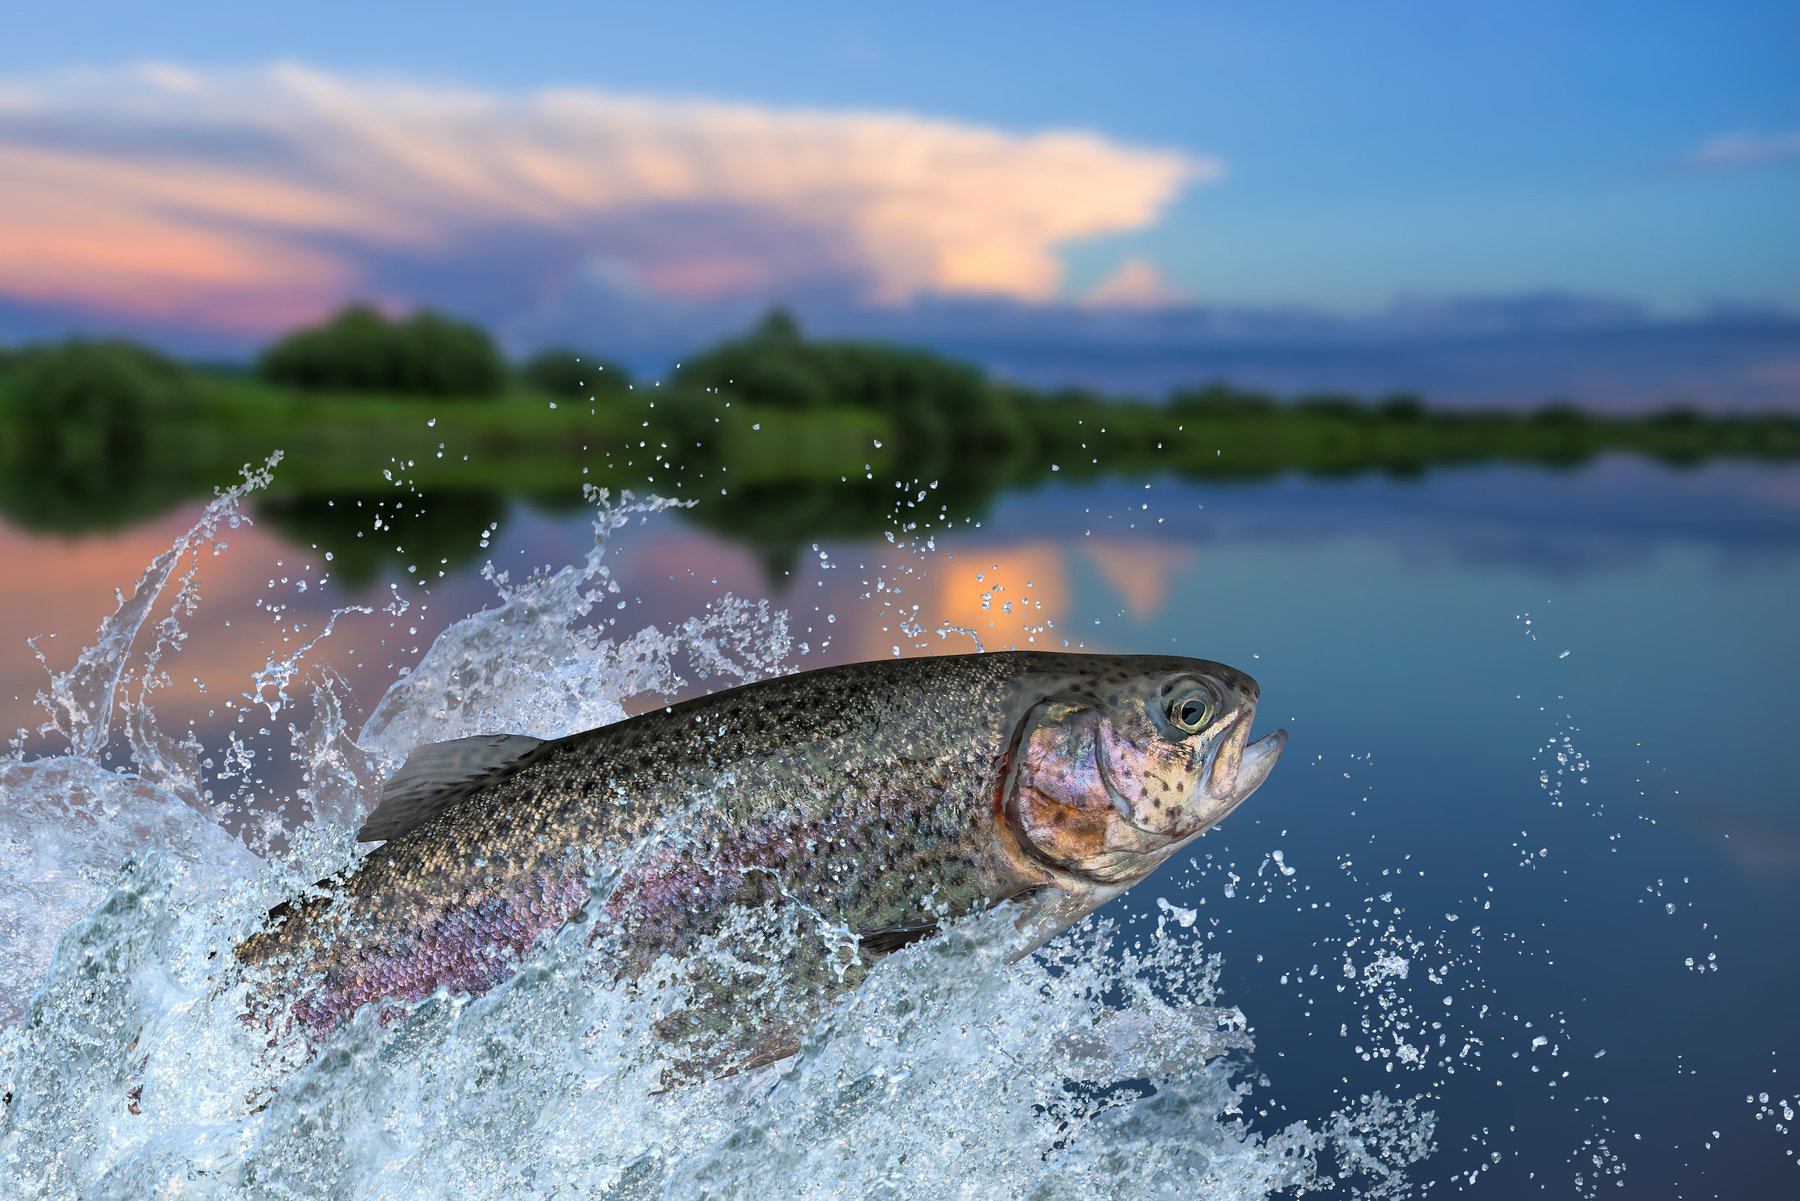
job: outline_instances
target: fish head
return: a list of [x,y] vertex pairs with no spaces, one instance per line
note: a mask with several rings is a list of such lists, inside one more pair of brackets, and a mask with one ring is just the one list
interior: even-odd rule
[[1255,679],[1222,663],[1186,658],[1120,657],[1038,699],[1019,724],[999,794],[1005,820],[1022,853],[1061,882],[1100,886],[1111,896],[1135,883],[1242,803],[1269,775],[1287,739],[1283,730],[1249,741],[1259,690]]

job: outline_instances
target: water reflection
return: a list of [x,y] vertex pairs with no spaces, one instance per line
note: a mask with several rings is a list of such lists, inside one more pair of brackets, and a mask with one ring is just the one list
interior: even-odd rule
[[[1158,895],[1194,907],[1227,956],[1226,994],[1253,1016],[1279,1112],[1320,1113],[1396,1076],[1353,1052],[1360,992],[1329,979],[1341,955],[1361,982],[1372,953],[1404,933],[1471,988],[1456,1004],[1491,1003],[1509,1016],[1481,1028],[1487,1059],[1434,1083],[1448,1167],[1485,1160],[1501,1129],[1516,1192],[1600,1131],[1627,1148],[1634,1180],[1700,1180],[1723,1194],[1753,1195],[1783,1152],[1733,1108],[1767,1081],[1800,976],[1800,955],[1767,936],[1767,915],[1800,900],[1800,814],[1791,803],[1800,754],[1789,727],[1800,706],[1800,646],[1790,612],[1800,589],[1800,490],[1791,471],[1738,466],[1680,472],[1610,458],[1578,473],[1494,468],[1432,474],[1421,481],[1292,479],[1232,486],[1159,479],[1062,485],[1001,497],[983,514],[945,513],[936,492],[846,484],[847,514],[796,501],[779,538],[725,536],[757,527],[740,492],[620,533],[607,559],[623,589],[596,614],[627,631],[682,621],[724,593],[771,597],[790,613],[798,667],[884,655],[1027,645],[1195,653],[1244,665],[1264,682],[1266,718],[1293,731],[1289,760],[1254,803],[1206,839],[1193,870],[1179,865],[1123,908],[1154,922]],[[398,489],[311,507],[274,499],[201,577],[205,600],[157,710],[168,727],[191,722],[209,746],[221,745],[246,701],[229,686],[316,633],[336,607],[360,603],[321,653],[364,711],[445,624],[492,601],[481,563],[516,577],[576,558],[590,542],[589,517],[474,492],[446,498]],[[41,675],[22,639],[57,630],[50,661],[65,666],[120,587],[185,523],[185,513],[120,534],[65,540],[0,529],[0,553],[33,569],[0,576],[0,699],[8,725],[27,724]],[[1737,1159],[1706,1154],[1703,1132],[1733,1124]],[[255,765],[265,795],[292,790],[283,762]],[[1421,1011],[1450,993],[1421,975],[1406,994]],[[861,532],[876,512],[896,538]],[[1545,1029],[1565,1051],[1532,1048]]]
[[[1720,465],[1676,474],[1636,460],[1610,459],[1575,474],[1511,468],[1441,472],[1415,483],[1371,477],[1327,484],[1295,478],[1250,485],[1208,485],[1169,480],[1054,485],[1000,498],[983,517],[963,515],[943,489],[845,480],[837,507],[828,489],[791,496],[770,515],[757,488],[701,500],[649,538],[623,537],[613,552],[630,619],[665,620],[695,613],[718,594],[771,595],[791,611],[809,662],[1011,646],[1125,648],[1149,638],[1200,654],[1219,629],[1243,626],[1242,595],[1292,613],[1284,595],[1320,601],[1304,620],[1330,613],[1329,599],[1372,586],[1380,596],[1370,612],[1405,611],[1419,571],[1457,571],[1461,580],[1522,599],[1590,578],[1654,589],[1671,553],[1694,553],[1723,577],[1791,577],[1800,549],[1800,489],[1787,469]],[[439,627],[491,599],[482,564],[516,575],[577,556],[589,532],[579,492],[548,507],[480,489],[430,493],[395,487],[353,496],[275,495],[256,502],[256,526],[234,532],[233,569],[205,572],[207,634],[189,640],[184,677],[242,678],[348,603],[405,611],[345,620],[359,658],[337,666],[353,677],[398,669]],[[31,724],[42,674],[23,641],[47,633],[72,652],[89,636],[112,589],[127,583],[192,515],[185,510],[124,532],[66,539],[0,526],[0,553],[35,568],[0,582],[0,717],[8,728]],[[193,695],[187,717],[222,722],[220,697]],[[1790,654],[1790,637],[1769,614],[1759,614],[1770,649]],[[1246,578],[1243,556],[1266,560],[1269,579]],[[888,539],[863,532],[871,521],[902,532]]]
[[385,493],[329,495],[295,494],[264,499],[254,506],[258,522],[296,545],[330,551],[334,573],[344,587],[362,588],[397,570],[426,571],[431,579],[441,570],[457,570],[478,563],[483,554],[482,532],[499,528],[509,509],[506,497],[488,490],[448,491],[424,499],[390,489]]

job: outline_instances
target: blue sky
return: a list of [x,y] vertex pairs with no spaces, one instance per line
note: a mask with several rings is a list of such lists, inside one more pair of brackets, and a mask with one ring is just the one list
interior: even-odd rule
[[155,59],[193,67],[229,67],[292,58],[323,68],[510,90],[557,84],[785,106],[906,111],[1022,132],[1076,126],[1131,142],[1220,157],[1228,178],[1182,196],[1154,227],[1069,248],[1070,288],[1096,280],[1130,252],[1146,254],[1173,284],[1207,301],[1371,306],[1398,294],[1499,293],[1550,288],[1619,296],[1670,309],[1729,299],[1800,305],[1800,157],[1734,169],[1695,170],[1686,161],[1709,140],[1738,133],[1777,137],[1800,127],[1800,8],[1791,4],[1221,5],[911,5],[879,11],[832,6],[314,3],[10,5],[0,19],[0,73],[10,76]]
[[[229,352],[353,297],[439,305],[486,322],[516,347],[609,329],[622,357],[668,354],[737,326],[772,300],[795,304],[810,322],[873,335],[1016,331],[1042,315],[1063,352],[1093,344],[1114,358],[1145,329],[1165,329],[1170,370],[1204,370],[1213,312],[1326,316],[1375,341],[1420,329],[1422,312],[1453,312],[1448,329],[1467,334],[1471,301],[1525,329],[1594,313],[1568,297],[1618,302],[1647,340],[1667,332],[1656,322],[1734,323],[1726,342],[1687,363],[1693,378],[1735,370],[1741,398],[1800,406],[1800,6],[1789,4],[1260,4],[782,6],[311,2],[10,4],[0,16],[0,340],[101,327]],[[1567,385],[1633,395],[1655,371],[1605,383],[1570,374]],[[933,336],[989,363],[981,337]],[[1547,374],[1524,392],[1564,388]]]

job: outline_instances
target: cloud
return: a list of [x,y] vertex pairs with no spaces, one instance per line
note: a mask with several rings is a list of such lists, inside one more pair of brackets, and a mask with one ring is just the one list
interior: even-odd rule
[[897,113],[816,111],[556,88],[516,95],[282,66],[207,72],[168,66],[72,73],[0,85],[0,300],[109,315],[261,332],[282,327],[353,295],[437,302],[440,288],[458,289],[488,306],[469,315],[501,321],[599,270],[653,297],[702,304],[746,296],[829,295],[849,303],[896,304],[926,293],[1046,301],[1060,293],[1063,244],[1150,226],[1183,187],[1218,176],[1217,163],[1176,151],[1130,147],[1086,131],[1015,132]]
[[1766,166],[1800,161],[1800,129],[1769,135],[1742,133],[1718,136],[1704,143],[1689,156],[1689,165],[1697,168],[1713,170]]
[[1085,301],[1092,308],[1151,309],[1181,306],[1192,303],[1192,296],[1169,284],[1155,265],[1143,257],[1134,255],[1126,259],[1115,272],[1098,283],[1086,294]]

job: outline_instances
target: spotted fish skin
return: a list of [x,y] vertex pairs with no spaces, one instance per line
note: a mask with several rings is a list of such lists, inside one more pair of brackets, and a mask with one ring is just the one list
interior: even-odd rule
[[[293,1014],[322,1033],[371,1000],[417,1001],[442,987],[479,994],[507,977],[537,940],[563,926],[588,900],[596,872],[616,872],[604,911],[625,950],[619,972],[635,977],[662,953],[678,954],[740,907],[796,902],[866,937],[871,949],[977,907],[1031,897],[1021,928],[1032,945],[1124,890],[1239,802],[1268,774],[1283,734],[1245,747],[1257,684],[1224,664],[1172,657],[1011,652],[843,665],[746,685],[534,747],[420,824],[374,848],[329,894],[275,910],[272,925],[237,947],[244,963],[278,965],[303,982]],[[1198,720],[1200,695],[1209,721],[1194,730],[1171,724],[1172,704]]]

